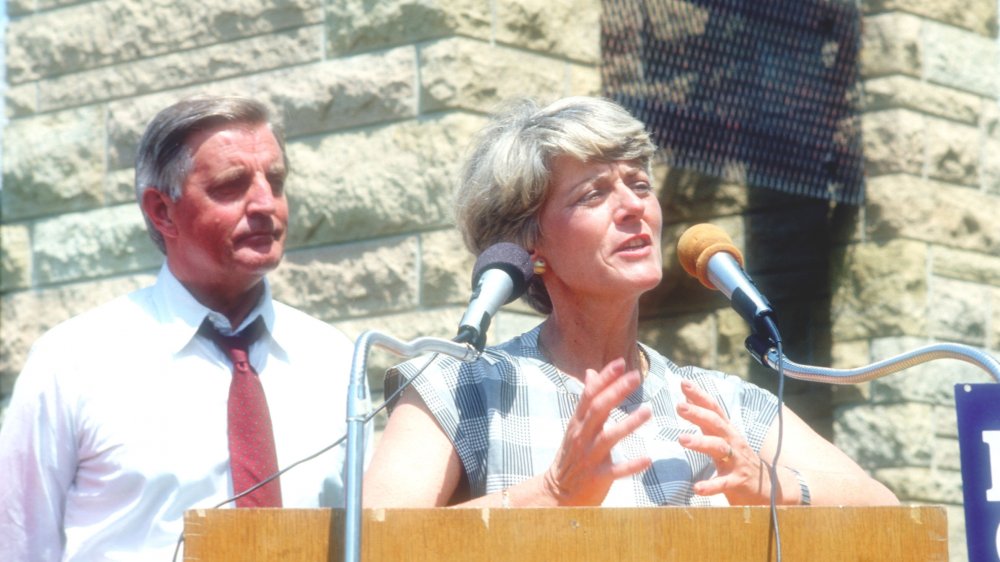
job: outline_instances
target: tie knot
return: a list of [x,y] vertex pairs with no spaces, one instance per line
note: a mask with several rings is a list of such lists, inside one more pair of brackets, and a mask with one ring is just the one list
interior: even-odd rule
[[258,316],[251,324],[235,335],[227,336],[220,333],[209,320],[205,319],[198,332],[213,341],[234,363],[247,360],[249,346],[261,337],[266,328],[262,317]]

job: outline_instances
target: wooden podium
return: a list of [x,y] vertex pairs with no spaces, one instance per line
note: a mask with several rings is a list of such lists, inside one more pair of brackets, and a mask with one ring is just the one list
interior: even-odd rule
[[[366,561],[475,561],[559,562],[646,561],[738,562],[775,560],[769,536],[770,513],[767,507],[671,508],[364,509],[362,523],[362,559]],[[942,507],[915,506],[911,507],[783,507],[778,510],[783,559],[790,562],[899,561],[947,561],[948,537],[945,511]],[[322,509],[223,509],[188,511],[185,515],[185,560],[190,562],[269,561],[296,562],[339,561],[343,560],[343,510]]]

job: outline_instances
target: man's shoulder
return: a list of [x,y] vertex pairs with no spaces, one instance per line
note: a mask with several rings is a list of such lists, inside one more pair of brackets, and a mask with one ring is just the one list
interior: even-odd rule
[[80,313],[56,325],[45,334],[49,337],[65,337],[78,334],[104,338],[110,333],[134,333],[138,323],[153,321],[150,286],[117,297]]
[[32,343],[30,356],[43,356],[81,362],[87,357],[101,357],[112,351],[133,347],[138,336],[149,333],[148,325],[155,321],[151,313],[147,287],[117,297],[65,320],[48,329]]

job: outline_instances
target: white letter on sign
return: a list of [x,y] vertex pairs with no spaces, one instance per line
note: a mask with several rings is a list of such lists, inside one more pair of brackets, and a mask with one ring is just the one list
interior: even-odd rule
[[992,487],[986,493],[986,499],[990,502],[1000,502],[1000,431],[983,431],[982,441],[987,444],[990,450],[990,470],[992,481]]

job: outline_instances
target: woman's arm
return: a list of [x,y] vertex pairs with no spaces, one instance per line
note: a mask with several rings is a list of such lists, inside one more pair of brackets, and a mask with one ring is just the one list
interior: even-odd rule
[[[787,503],[799,503],[799,478],[790,468],[799,472],[809,491],[812,505],[898,505],[899,501],[888,488],[868,475],[857,463],[838,448],[818,434],[790,409],[783,408],[784,425],[781,454],[778,460],[778,470],[781,490],[795,500]],[[778,443],[778,422],[777,417],[768,432],[760,451],[760,457],[770,465]]]
[[[783,439],[777,470],[778,484],[777,504],[798,505],[803,503],[803,483],[808,490],[810,505],[896,505],[899,501],[885,486],[873,479],[843,452],[815,432],[791,410],[783,407]],[[729,421],[721,407],[705,392],[689,381],[684,381],[681,387],[688,401],[677,406],[678,414],[701,428],[703,435],[683,435],[678,439],[683,446],[706,454],[715,460],[718,476],[694,484],[694,491],[700,495],[724,493],[732,505],[769,504],[771,485],[768,473],[778,444],[778,417],[774,420],[763,442],[759,454],[752,449],[739,432]]]
[[404,391],[385,428],[363,480],[363,503],[365,507],[432,507],[446,505],[458,486],[461,474],[461,462],[451,442],[442,430],[414,389],[410,387]]

